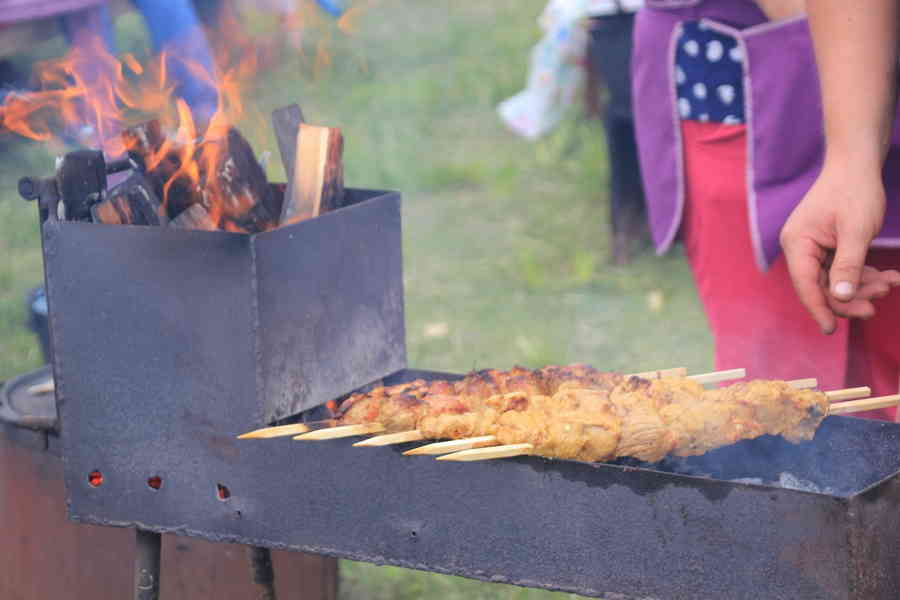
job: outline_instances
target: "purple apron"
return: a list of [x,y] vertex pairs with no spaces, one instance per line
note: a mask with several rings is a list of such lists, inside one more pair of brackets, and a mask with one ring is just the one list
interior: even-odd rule
[[[769,22],[752,0],[648,0],[647,7],[638,14],[635,27],[635,44],[632,58],[633,92],[636,130],[651,229],[658,254],[669,250],[680,228],[684,202],[682,144],[673,77],[677,28],[681,21],[704,19],[709,26],[736,39],[744,54],[744,83],[748,152],[747,186],[752,240],[758,266],[765,271],[780,253],[779,233],[788,216],[814,181],[821,168],[823,156],[823,130],[820,91],[806,18]],[[884,226],[873,246],[900,247],[900,119],[895,125],[885,169],[888,209]]]

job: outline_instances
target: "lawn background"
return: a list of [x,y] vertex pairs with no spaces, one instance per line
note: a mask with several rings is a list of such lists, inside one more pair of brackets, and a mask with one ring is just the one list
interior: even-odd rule
[[[524,86],[530,49],[541,35],[536,22],[544,0],[506,0],[445,2],[373,1],[355,18],[350,34],[322,18],[304,34],[302,52],[289,52],[248,91],[263,113],[296,100],[310,122],[341,126],[345,137],[346,182],[350,186],[395,189],[403,192],[404,257],[409,365],[457,372],[484,367],[536,366],[583,361],[604,369],[631,371],[676,366],[698,371],[711,369],[711,340],[684,260],[679,249],[662,258],[647,250],[630,267],[609,267],[605,148],[600,123],[584,119],[577,106],[555,132],[534,143],[509,134],[496,115],[496,104]],[[0,380],[40,365],[40,352],[25,326],[25,293],[42,280],[36,208],[17,199],[16,182],[20,175],[50,173],[57,149],[0,137]],[[543,599],[569,596],[412,571],[342,561],[341,598],[381,600],[423,598],[474,599]],[[128,13],[117,18],[118,47],[146,55],[147,38],[138,16]],[[283,177],[272,132],[249,124],[245,130],[261,155],[269,154],[268,169],[273,180]],[[59,53],[64,47],[59,39],[37,46],[15,60],[22,65]],[[250,28],[271,36],[269,17],[251,15]]]

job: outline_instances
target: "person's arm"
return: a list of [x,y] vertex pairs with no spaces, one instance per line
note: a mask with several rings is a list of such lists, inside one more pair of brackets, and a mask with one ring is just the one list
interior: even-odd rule
[[756,3],[770,21],[774,21],[783,20],[799,16],[803,14],[805,9],[805,0],[756,0]]
[[881,177],[882,166],[889,144],[896,101],[896,84],[898,53],[898,0],[869,0],[863,4],[841,0],[808,0],[807,8],[821,86],[825,134],[825,157],[823,169],[812,187],[791,215],[781,232],[781,242],[798,296],[826,334],[834,330],[837,316],[866,318],[875,314],[871,299],[885,295],[891,286],[900,284],[900,274],[895,271],[880,272],[863,266],[870,243],[881,229],[885,210],[885,195]]

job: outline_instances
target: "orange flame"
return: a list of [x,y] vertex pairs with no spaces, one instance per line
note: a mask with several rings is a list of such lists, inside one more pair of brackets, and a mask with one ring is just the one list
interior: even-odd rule
[[[264,131],[265,118],[254,105],[245,103],[243,95],[261,71],[278,63],[283,45],[278,36],[269,35],[264,42],[246,34],[233,10],[224,8],[219,25],[208,34],[216,65],[211,69],[174,52],[164,51],[143,65],[130,53],[117,58],[108,53],[100,37],[72,49],[65,57],[37,64],[35,71],[38,91],[9,94],[0,107],[0,131],[6,130],[31,139],[65,145],[63,140],[76,138],[85,144],[101,148],[111,157],[139,149],[147,170],[162,182],[162,201],[167,207],[174,202],[189,204],[201,202],[221,229],[240,230],[234,221],[248,210],[257,200],[226,185],[235,166],[229,162],[228,135],[235,123],[251,121],[248,131]],[[315,44],[316,53],[312,66],[315,74],[332,63],[328,48],[332,31],[311,0],[300,0],[281,26],[289,32],[312,30],[326,31]],[[215,106],[203,114],[195,114],[184,100],[177,97],[178,82],[174,66],[215,91]],[[121,133],[149,117],[157,121],[163,134],[157,144],[146,145],[139,135]],[[354,7],[334,23],[337,29],[348,35],[361,10]]]

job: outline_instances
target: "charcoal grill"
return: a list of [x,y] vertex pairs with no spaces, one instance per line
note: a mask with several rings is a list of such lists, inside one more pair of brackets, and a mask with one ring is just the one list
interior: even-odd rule
[[[257,236],[45,221],[42,234],[68,510],[75,521],[326,555],[609,598],[674,600],[716,597],[734,599],[897,600],[900,586],[900,425],[833,416],[826,419],[813,442],[794,447],[774,437],[745,442],[695,459],[659,464],[592,464],[527,457],[482,463],[449,464],[400,454],[410,446],[359,450],[348,442],[236,441],[238,433],[310,414],[323,403],[380,378],[387,383],[455,375],[407,369],[404,341],[399,194],[353,189],[351,206],[309,221]],[[785,471],[814,489],[792,489],[776,482]],[[92,486],[94,472],[102,474],[102,485]],[[157,490],[147,484],[154,476],[162,482]]]

